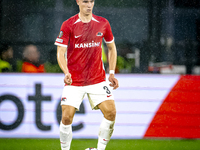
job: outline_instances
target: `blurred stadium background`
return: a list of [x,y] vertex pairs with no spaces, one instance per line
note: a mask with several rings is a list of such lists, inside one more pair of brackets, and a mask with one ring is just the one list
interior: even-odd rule
[[[199,150],[200,144],[200,61],[200,0],[121,0],[117,1],[113,0],[95,0],[94,14],[102,16],[108,19],[111,25],[117,46],[118,56],[116,75],[120,83],[120,88],[115,92],[116,104],[118,111],[115,130],[113,137],[108,146],[108,150],[118,149],[141,150],[156,150],[160,149],[167,150]],[[19,150],[30,149],[60,149],[59,142],[58,122],[61,116],[59,104],[59,100],[63,84],[63,74],[47,69],[47,73],[41,74],[22,74],[17,68],[11,73],[0,73],[0,149],[4,150],[13,149]],[[32,43],[36,45],[39,49],[44,62],[48,62],[51,58],[51,51],[55,49],[54,42],[58,34],[62,22],[78,12],[78,8],[74,0],[0,0],[0,44],[8,43],[13,47],[14,53],[14,59],[16,62],[22,60],[22,52],[25,45]],[[100,121],[93,118],[101,118],[101,113],[98,111],[91,111],[86,97],[81,105],[81,109],[75,116],[73,127],[73,132],[75,140],[72,143],[72,150],[77,150],[89,147],[96,147],[98,127]]]

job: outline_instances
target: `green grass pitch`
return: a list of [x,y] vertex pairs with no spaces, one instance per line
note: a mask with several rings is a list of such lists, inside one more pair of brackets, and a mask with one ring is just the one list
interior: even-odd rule
[[[127,140],[118,140],[112,139],[107,146],[107,150],[200,150],[200,140],[185,140],[187,139],[179,140],[175,140],[167,139],[169,140],[159,139],[155,139]],[[0,150],[60,150],[60,146],[59,139],[2,139],[4,138],[0,139]],[[97,141],[98,140],[90,139],[73,139],[71,146],[71,150],[85,150],[85,148],[92,147],[96,147]]]

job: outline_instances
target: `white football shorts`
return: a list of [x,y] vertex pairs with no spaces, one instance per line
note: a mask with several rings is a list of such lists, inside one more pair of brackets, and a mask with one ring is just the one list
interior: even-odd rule
[[90,104],[92,109],[99,109],[98,106],[101,102],[108,100],[114,100],[114,98],[111,87],[110,88],[109,84],[105,81],[102,82],[97,84],[85,86],[68,86],[68,85],[64,87],[61,100],[61,105],[69,105],[75,107],[76,110],[78,111],[85,94],[87,94]]

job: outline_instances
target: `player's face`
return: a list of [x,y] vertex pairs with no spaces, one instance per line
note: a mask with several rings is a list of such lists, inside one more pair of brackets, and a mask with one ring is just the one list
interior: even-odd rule
[[90,15],[92,12],[94,5],[94,0],[77,0],[77,4],[79,5],[80,12],[86,15]]

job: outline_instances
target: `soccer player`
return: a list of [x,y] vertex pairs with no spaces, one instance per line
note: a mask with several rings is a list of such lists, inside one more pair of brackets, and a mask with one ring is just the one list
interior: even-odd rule
[[[72,137],[72,123],[74,115],[76,110],[78,110],[81,103],[85,94],[87,94],[90,104],[92,109],[100,109],[104,116],[104,117],[101,123],[99,131],[97,149],[100,150],[105,150],[107,144],[111,137],[113,131],[115,120],[116,114],[116,110],[113,96],[111,86],[114,90],[118,88],[118,80],[114,77],[114,72],[116,64],[117,53],[113,35],[111,29],[109,22],[105,18],[94,15],[92,12],[94,4],[94,0],[76,0],[80,12],[74,16],[65,21],[61,26],[60,33],[55,41],[55,45],[57,45],[57,57],[58,63],[65,75],[64,80],[66,86],[64,87],[61,100],[62,112],[62,119],[60,125],[60,134],[61,150],[69,150],[70,148]],[[103,67],[102,56],[102,50],[101,46],[103,37],[108,47],[109,63],[109,77],[110,85],[105,80],[106,76],[105,71]]]

